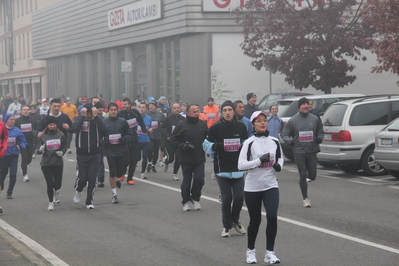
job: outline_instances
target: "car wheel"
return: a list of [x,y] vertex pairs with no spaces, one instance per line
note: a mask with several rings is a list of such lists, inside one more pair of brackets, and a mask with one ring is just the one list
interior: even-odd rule
[[388,173],[394,177],[399,178],[399,171],[389,170],[387,170]]
[[387,170],[376,162],[374,154],[374,147],[367,149],[364,153],[361,159],[361,167],[367,176],[376,176],[383,175],[387,174]]
[[323,167],[328,168],[333,168],[337,165],[334,163],[323,162],[319,162],[317,163]]
[[338,165],[339,169],[345,172],[345,173],[352,174],[356,173],[359,169],[359,166],[356,164],[353,164],[349,165]]

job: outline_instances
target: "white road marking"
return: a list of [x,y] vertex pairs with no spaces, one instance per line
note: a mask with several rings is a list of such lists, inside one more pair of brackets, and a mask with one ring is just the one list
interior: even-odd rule
[[399,189],[399,187],[397,186],[388,186],[389,188],[398,189]]
[[369,183],[360,181],[352,180],[348,180],[349,182],[362,184],[366,185],[370,185],[373,186],[377,184],[371,183]]
[[0,227],[2,228],[15,238],[20,241],[24,243],[26,245],[53,265],[60,266],[69,266],[69,265],[48,250],[46,249],[38,243],[25,235],[7,223],[1,219],[0,220]]

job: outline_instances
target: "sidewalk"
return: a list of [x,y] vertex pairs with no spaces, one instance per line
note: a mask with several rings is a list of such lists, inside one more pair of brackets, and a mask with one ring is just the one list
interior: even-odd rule
[[30,266],[34,265],[43,266],[52,265],[47,262],[31,250],[24,244],[19,241],[7,232],[0,227],[0,265],[7,265]]

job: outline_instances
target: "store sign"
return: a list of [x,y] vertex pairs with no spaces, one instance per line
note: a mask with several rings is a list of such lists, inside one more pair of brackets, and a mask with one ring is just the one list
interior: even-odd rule
[[161,13],[162,7],[161,0],[143,0],[115,9],[108,11],[108,30],[113,30],[134,25],[162,18],[161,17]]
[[[244,7],[246,3],[247,2],[251,0],[204,0],[202,1],[203,7],[203,11],[208,12],[230,12],[234,10],[235,8],[240,7]],[[292,2],[296,3],[296,8],[298,9],[302,9],[303,7],[307,7],[307,4],[305,5],[302,0],[292,0]],[[312,8],[316,7],[319,1],[323,3],[325,6],[327,1],[329,0],[314,0],[309,2],[313,3],[312,4]],[[262,2],[267,2],[266,0]]]

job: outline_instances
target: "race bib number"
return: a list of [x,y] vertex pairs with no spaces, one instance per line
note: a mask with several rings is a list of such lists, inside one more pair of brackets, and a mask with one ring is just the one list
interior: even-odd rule
[[21,124],[21,131],[24,132],[31,132],[32,130],[32,124],[30,123],[26,124]]
[[136,118],[134,118],[127,120],[128,123],[130,128],[136,127],[137,126],[137,122]]
[[207,114],[207,120],[215,120],[216,118],[216,114],[214,113],[209,113],[211,114]]
[[175,129],[175,125],[173,125],[172,128],[171,133],[173,133]]
[[61,145],[61,140],[59,139],[54,139],[50,140],[47,140],[46,143],[47,150],[51,150],[49,151],[60,149]]
[[224,151],[229,152],[235,152],[239,151],[239,150],[241,146],[240,139],[238,138],[234,139],[224,139]]
[[113,134],[109,135],[109,142],[112,144],[118,144],[120,143],[121,135],[122,134]]
[[157,129],[158,127],[158,121],[152,121],[151,126],[153,129]]
[[140,134],[144,134],[144,133],[139,125],[137,128],[137,133]]
[[88,121],[84,121],[81,128],[81,131],[86,132],[88,132],[89,126],[89,122]]
[[257,167],[260,168],[272,168],[274,164],[275,161],[274,156],[275,155],[270,155],[270,162],[268,162],[264,163]]
[[300,131],[299,134],[299,141],[302,142],[312,142],[313,140],[313,131]]
[[16,137],[9,137],[7,142],[7,146],[15,146],[16,144]]
[[15,112],[14,116],[15,118],[16,119],[20,117],[20,112]]

